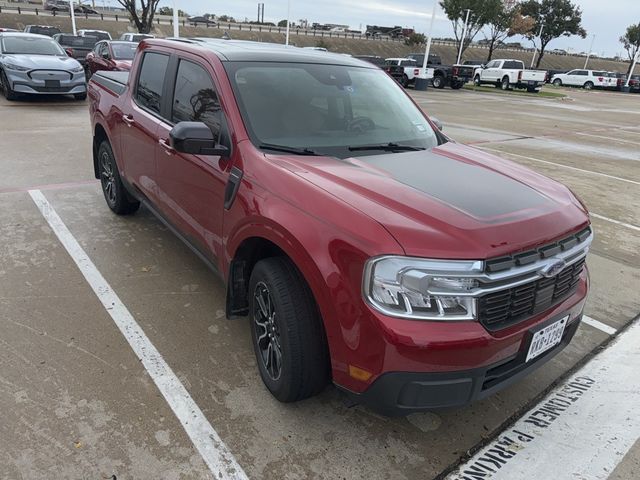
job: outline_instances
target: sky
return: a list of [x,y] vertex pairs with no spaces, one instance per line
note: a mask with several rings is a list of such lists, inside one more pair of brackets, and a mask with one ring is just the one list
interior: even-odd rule
[[[291,0],[291,20],[306,19],[310,22],[342,24],[347,24],[355,29],[366,28],[366,24],[391,26],[396,25],[412,28],[424,33],[428,30],[433,4],[432,0]],[[580,6],[583,12],[583,25],[589,34],[585,40],[579,37],[562,37],[549,43],[548,49],[565,49],[570,48],[578,52],[588,51],[594,34],[595,38],[592,51],[609,56],[626,53],[618,39],[632,22],[640,22],[640,0],[574,0],[574,4]],[[178,7],[190,14],[212,13],[217,15],[226,14],[240,20],[246,17],[250,20],[257,19],[257,0],[236,0],[232,2],[222,2],[214,0],[176,0]],[[287,0],[259,0],[265,4],[265,21],[277,22],[287,17]],[[438,5],[433,33],[433,37],[453,37],[452,25]],[[513,41],[519,41],[526,46],[533,46],[528,40],[514,37]],[[172,0],[161,0],[160,5],[173,5]],[[474,40],[485,38],[481,31]]]

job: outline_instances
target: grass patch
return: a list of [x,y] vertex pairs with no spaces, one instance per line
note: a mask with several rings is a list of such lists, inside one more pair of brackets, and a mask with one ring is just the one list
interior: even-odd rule
[[476,86],[471,83],[469,84],[465,84],[464,89],[467,90],[479,92],[500,94],[509,95],[517,95],[541,98],[564,98],[568,96],[564,93],[556,92],[544,90],[544,89],[537,93],[527,92],[526,90],[516,89],[505,91],[499,88],[497,88],[491,85]]

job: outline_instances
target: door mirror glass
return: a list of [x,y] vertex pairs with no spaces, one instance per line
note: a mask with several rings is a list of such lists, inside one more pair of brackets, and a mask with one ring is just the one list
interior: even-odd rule
[[224,145],[216,144],[213,133],[209,127],[203,122],[198,122],[184,121],[176,124],[170,132],[171,145],[176,151],[189,154],[219,156],[224,156],[229,153],[229,149]]

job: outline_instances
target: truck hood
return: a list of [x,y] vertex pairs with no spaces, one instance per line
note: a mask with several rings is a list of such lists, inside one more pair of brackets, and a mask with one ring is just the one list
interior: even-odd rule
[[9,54],[4,56],[0,59],[3,61],[7,61],[13,64],[33,70],[64,70],[68,71],[81,65],[73,58],[67,56],[39,55]]
[[341,160],[330,157],[286,156],[286,163],[293,172],[358,209],[383,225],[409,255],[424,257],[484,259],[512,253],[546,243],[588,224],[588,214],[580,203],[565,186],[516,164],[467,146],[453,143],[447,143],[431,150],[368,156]]

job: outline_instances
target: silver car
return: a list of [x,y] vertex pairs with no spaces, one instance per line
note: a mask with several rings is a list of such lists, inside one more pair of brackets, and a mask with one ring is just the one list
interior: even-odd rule
[[87,93],[86,80],[84,70],[78,61],[69,57],[59,44],[49,37],[41,35],[22,33],[0,33],[0,83],[7,99],[12,100],[22,93],[29,94],[56,94],[73,95],[78,100],[85,100]]

